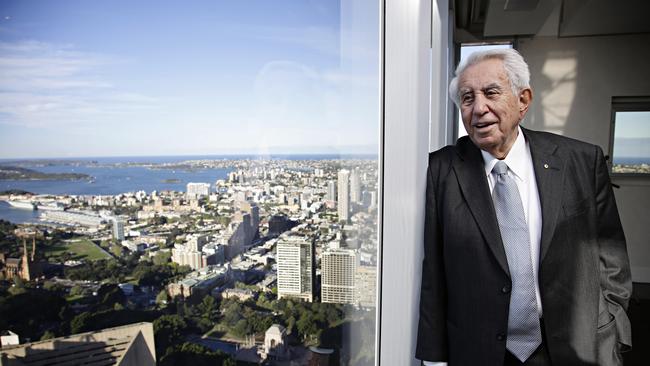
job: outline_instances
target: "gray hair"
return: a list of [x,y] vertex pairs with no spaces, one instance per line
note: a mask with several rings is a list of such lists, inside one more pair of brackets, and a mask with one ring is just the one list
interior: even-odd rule
[[468,58],[458,65],[455,71],[455,76],[450,83],[449,88],[449,96],[458,107],[460,97],[458,87],[459,77],[468,67],[488,59],[498,59],[502,60],[505,71],[510,83],[513,94],[517,95],[523,90],[530,87],[529,83],[530,79],[530,74],[528,66],[519,52],[513,49],[491,49],[493,50],[478,51],[471,54]]

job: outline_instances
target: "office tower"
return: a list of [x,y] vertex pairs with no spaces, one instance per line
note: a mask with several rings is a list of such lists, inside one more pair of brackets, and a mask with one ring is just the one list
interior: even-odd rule
[[327,185],[327,193],[326,198],[327,200],[336,201],[337,199],[337,195],[336,184],[334,181],[330,180]]
[[350,175],[350,198],[351,202],[357,203],[361,203],[362,199],[361,188],[361,179],[359,169],[355,168]]
[[186,193],[188,199],[205,197],[209,196],[210,188],[210,183],[193,183],[191,182],[187,184]]
[[300,298],[310,302],[313,301],[315,271],[314,254],[314,243],[313,239],[293,236],[287,236],[278,241],[276,249],[278,298],[289,297]]
[[118,241],[122,241],[125,239],[124,230],[124,222],[117,218],[113,218],[112,220],[113,238],[114,239]]
[[350,208],[349,191],[349,183],[350,171],[343,169],[338,172],[338,196],[337,205],[338,211],[339,221],[343,221],[347,222],[349,219]]
[[290,220],[286,215],[282,214],[277,214],[272,216],[268,220],[268,231],[267,235],[272,237],[276,237],[295,226],[297,222]]
[[249,243],[258,238],[259,236],[259,220],[260,222],[259,213],[259,207],[255,203],[248,201],[239,201],[238,204],[240,212],[250,214],[250,220],[249,227],[250,225],[249,236],[250,238]]
[[326,303],[351,304],[355,303],[355,272],[359,262],[358,257],[354,250],[344,249],[330,249],[322,254],[321,261],[321,302]]
[[378,208],[377,207],[377,192],[375,191],[371,191],[370,194],[370,204],[369,208],[372,209]]

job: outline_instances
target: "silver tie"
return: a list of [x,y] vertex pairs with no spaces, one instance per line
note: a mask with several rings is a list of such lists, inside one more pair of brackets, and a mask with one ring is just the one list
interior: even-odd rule
[[512,281],[506,348],[522,362],[528,359],[538,347],[542,340],[536,300],[534,275],[531,258],[529,231],[517,185],[513,178],[507,175],[508,167],[504,161],[499,161],[491,171],[496,174],[496,181],[492,196]]

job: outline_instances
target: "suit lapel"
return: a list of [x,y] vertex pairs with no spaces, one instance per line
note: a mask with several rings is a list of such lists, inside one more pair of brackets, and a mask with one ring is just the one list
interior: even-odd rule
[[461,159],[457,161],[454,167],[463,195],[470,210],[487,244],[504,272],[509,275],[507,259],[503,246],[487,180],[485,172],[483,159],[479,149],[468,139],[464,139],[458,142],[458,151]]
[[542,214],[542,229],[540,249],[540,263],[542,262],[548,251],[554,234],[558,215],[561,204],[561,196],[564,177],[564,163],[557,153],[557,145],[549,141],[541,134],[528,130],[522,128],[524,135],[528,140],[531,152],[537,184],[541,206]]

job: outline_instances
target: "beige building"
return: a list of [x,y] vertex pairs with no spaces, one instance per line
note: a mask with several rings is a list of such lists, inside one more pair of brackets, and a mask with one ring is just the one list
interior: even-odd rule
[[339,221],[343,221],[347,222],[349,220],[350,212],[350,202],[349,185],[350,171],[343,169],[338,172],[338,188],[337,207],[338,211]]
[[84,333],[0,349],[0,366],[36,366],[49,365],[54,366],[87,364],[100,365],[141,366],[156,366],[156,359],[153,328],[152,323],[135,323],[135,324]]
[[374,266],[365,266],[361,265],[356,268],[355,275],[355,303],[360,306],[365,307],[376,307],[377,295],[377,268]]
[[354,250],[346,249],[330,249],[323,253],[321,259],[321,302],[326,303],[351,304],[355,303],[355,272],[359,262],[358,256]]

